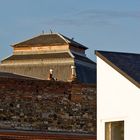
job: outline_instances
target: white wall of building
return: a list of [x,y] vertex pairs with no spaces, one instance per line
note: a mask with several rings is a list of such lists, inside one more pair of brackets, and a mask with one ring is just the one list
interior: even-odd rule
[[104,61],[98,57],[97,58],[97,140],[105,140],[105,122],[118,121],[124,120],[124,139],[127,140],[140,140],[140,89],[137,87],[118,72],[110,66]]

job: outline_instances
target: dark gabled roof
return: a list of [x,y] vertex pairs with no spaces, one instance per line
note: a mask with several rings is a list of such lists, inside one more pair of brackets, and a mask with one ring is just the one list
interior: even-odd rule
[[79,48],[82,48],[86,50],[88,48],[83,45],[75,41],[74,40],[60,34],[56,33],[52,33],[50,34],[45,34],[39,35],[30,39],[24,41],[13,45],[11,46],[16,47],[20,47],[25,46],[23,47],[34,46],[45,46],[49,45],[47,46],[58,45],[64,45],[69,44]]
[[57,58],[55,59],[62,58],[71,58],[70,54],[67,52],[63,52],[65,53],[54,53],[40,54],[26,54],[22,55],[24,54],[20,55],[13,55],[1,61],[2,62],[9,60],[23,60],[38,59],[53,59]]
[[111,66],[116,70],[119,72],[134,84],[138,87],[140,88],[140,54],[128,53],[115,52],[101,51],[96,51],[96,55],[99,57]]
[[76,53],[71,53],[73,54],[75,59],[78,60],[82,60],[80,61],[87,62],[93,64],[97,65],[96,64],[96,63],[88,58],[88,57],[75,54]]
[[75,41],[73,40],[75,39],[71,39],[61,34],[60,34],[64,39],[68,41],[70,45],[81,48],[86,49],[84,50],[89,49],[87,47]]
[[19,75],[12,73],[4,72],[0,72],[0,78],[10,78],[23,79],[28,79],[32,80],[36,78],[33,78],[25,76]]

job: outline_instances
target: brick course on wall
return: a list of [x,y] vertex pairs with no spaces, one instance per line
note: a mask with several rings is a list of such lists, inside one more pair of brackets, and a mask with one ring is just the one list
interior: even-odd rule
[[68,83],[52,81],[34,80],[22,80],[16,79],[0,78],[0,129],[7,130],[20,130],[46,132],[68,132],[73,133],[92,134],[96,134],[96,87],[93,85],[86,85],[75,83]]
[[0,140],[96,140],[96,136],[94,135],[83,135],[77,134],[79,135],[75,134],[77,135],[73,134],[57,133],[37,133],[17,132],[3,132],[1,133],[0,134]]

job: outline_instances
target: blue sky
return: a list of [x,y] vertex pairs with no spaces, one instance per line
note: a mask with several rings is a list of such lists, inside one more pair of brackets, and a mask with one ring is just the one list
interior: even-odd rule
[[118,51],[140,53],[140,0],[0,0],[0,60],[12,54],[12,49],[10,45],[24,40],[36,35],[40,34],[43,29],[46,33],[50,31],[50,28],[54,32],[58,32],[71,38],[74,37],[75,41],[77,41],[85,45],[89,48],[86,55],[95,61],[94,50],[99,50]]

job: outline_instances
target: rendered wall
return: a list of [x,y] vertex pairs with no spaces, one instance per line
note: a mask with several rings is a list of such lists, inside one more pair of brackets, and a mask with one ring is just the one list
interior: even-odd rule
[[116,121],[124,120],[124,139],[127,140],[136,140],[140,139],[140,132],[139,134],[140,126],[140,112],[138,108],[139,108],[140,104],[140,90],[134,84],[129,81],[123,76],[106,63],[98,57],[97,58],[97,139],[100,140],[105,140],[105,122]]

